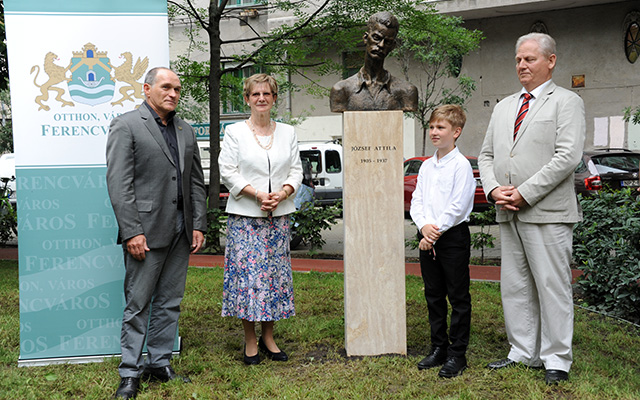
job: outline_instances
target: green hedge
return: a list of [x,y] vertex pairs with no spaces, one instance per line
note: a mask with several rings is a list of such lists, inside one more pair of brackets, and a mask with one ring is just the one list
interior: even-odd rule
[[579,197],[584,215],[583,221],[575,225],[573,243],[573,257],[579,269],[583,271],[583,275],[577,282],[577,292],[587,307],[636,322],[640,322],[640,203],[637,198],[637,192],[626,189],[621,191],[601,191],[593,197],[587,198]]

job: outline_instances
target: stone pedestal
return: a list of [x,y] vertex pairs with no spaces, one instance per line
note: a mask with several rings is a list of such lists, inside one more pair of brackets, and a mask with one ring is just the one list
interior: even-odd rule
[[348,356],[390,354],[406,354],[406,318],[403,190],[403,111],[363,111],[359,112],[344,112],[343,119],[344,187],[343,191],[345,239],[344,243],[345,289],[345,348]]

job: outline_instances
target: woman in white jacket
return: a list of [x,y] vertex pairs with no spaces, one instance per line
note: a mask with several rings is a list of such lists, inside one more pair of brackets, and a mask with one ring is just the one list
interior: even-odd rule
[[[269,358],[276,361],[286,361],[289,356],[276,345],[273,336],[274,322],[295,315],[290,254],[290,214],[296,210],[292,197],[299,188],[302,178],[302,170],[296,135],[292,126],[271,120],[270,112],[276,101],[278,87],[274,78],[265,74],[256,74],[246,79],[244,85],[244,98],[251,111],[250,119],[230,125],[226,128],[219,159],[221,177],[230,194],[226,209],[229,214],[225,258],[222,316],[235,316],[242,319],[245,338],[243,360],[248,365],[260,363],[259,349]],[[255,321],[261,321],[262,334],[258,342],[255,330]]]

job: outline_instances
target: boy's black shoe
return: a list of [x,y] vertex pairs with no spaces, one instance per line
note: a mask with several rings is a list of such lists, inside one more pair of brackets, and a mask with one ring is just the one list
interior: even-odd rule
[[418,369],[420,370],[433,368],[444,364],[447,359],[447,348],[440,346],[433,346],[431,352],[431,353],[418,363]]
[[443,366],[439,372],[438,376],[445,378],[451,378],[462,375],[461,374],[467,367],[466,357],[464,355],[460,356],[449,356]]

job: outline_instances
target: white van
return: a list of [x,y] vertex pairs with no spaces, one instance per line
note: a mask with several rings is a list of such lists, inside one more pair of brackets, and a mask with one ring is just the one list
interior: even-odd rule
[[208,187],[210,179],[209,180],[210,170],[210,144],[208,140],[206,141],[199,140],[197,143],[200,151],[201,163],[203,169],[205,186]]
[[334,142],[299,142],[300,155],[303,162],[308,162],[311,166],[315,190],[316,204],[323,205],[332,205],[337,201],[342,199],[343,179],[343,167],[342,146]]

